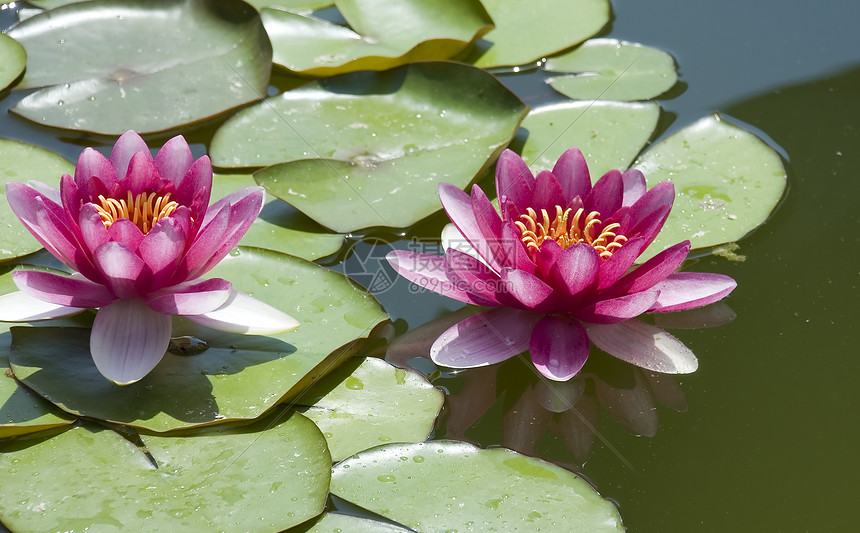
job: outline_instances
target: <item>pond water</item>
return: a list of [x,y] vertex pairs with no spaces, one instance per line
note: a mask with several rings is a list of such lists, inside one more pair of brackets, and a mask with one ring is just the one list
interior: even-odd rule
[[[738,280],[738,287],[726,302],[737,317],[719,328],[673,331],[700,359],[697,373],[670,379],[656,379],[596,356],[572,390],[547,391],[522,377],[531,374],[515,360],[483,373],[441,373],[428,360],[399,357],[429,375],[452,396],[434,437],[464,439],[486,446],[504,445],[547,458],[582,473],[606,497],[616,502],[630,531],[844,531],[856,528],[851,509],[858,495],[860,382],[858,303],[860,299],[860,210],[857,206],[860,182],[855,174],[860,162],[860,53],[855,26],[860,17],[860,5],[832,0],[816,3],[726,1],[717,3],[615,0],[613,22],[604,35],[666,49],[677,59],[681,82],[661,104],[668,113],[656,138],[661,138],[716,110],[764,137],[786,159],[790,190],[771,219],[738,244],[742,261],[713,256],[701,258],[689,270],[724,273]],[[460,306],[427,292],[414,293],[403,280],[378,295],[401,334]],[[66,137],[5,114],[0,115],[0,136],[44,146],[74,160],[87,140]],[[504,77],[531,106],[554,97],[540,80]],[[422,224],[408,236],[436,236],[446,220],[438,214]],[[583,396],[574,413],[545,407],[566,394]],[[355,264],[338,260],[321,261],[337,270],[356,274]],[[21,97],[15,92],[0,102],[3,112]],[[357,245],[357,253],[378,256],[368,244]],[[207,134],[197,129],[192,138],[205,139]],[[200,144],[193,146],[198,155],[206,148]]]

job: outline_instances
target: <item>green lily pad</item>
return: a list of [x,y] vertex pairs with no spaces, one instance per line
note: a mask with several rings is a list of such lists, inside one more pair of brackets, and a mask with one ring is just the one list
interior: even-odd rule
[[527,108],[491,75],[471,66],[445,62],[427,62],[408,65],[381,73],[366,72],[347,74],[316,82],[277,96],[240,112],[225,123],[214,135],[210,151],[214,164],[223,167],[252,167],[275,165],[254,175],[259,183],[324,226],[340,233],[373,226],[406,227],[438,210],[437,185],[443,181],[463,187],[482,174],[509,143]]
[[174,336],[194,336],[208,344],[208,349],[196,355],[177,355],[169,352],[153,371],[137,383],[126,386],[114,385],[99,374],[89,355],[89,330],[85,328],[12,328],[13,341],[10,358],[15,376],[28,387],[69,413],[162,432],[185,427],[202,426],[224,421],[256,419],[279,402],[291,399],[356,351],[373,328],[388,317],[373,297],[346,277],[303,260],[268,250],[240,247],[215,267],[209,274],[230,280],[234,286],[286,312],[302,324],[296,331],[270,336],[239,335],[212,330],[179,318],[174,319]]
[[334,0],[244,0],[249,4],[253,6],[259,10],[263,8],[276,8],[288,10],[295,12],[310,12],[334,5]]
[[[133,129],[140,133],[162,132],[205,120],[256,99],[266,92],[271,66],[271,47],[257,12],[240,0],[225,0],[220,2],[96,0],[62,6],[35,16],[15,26],[8,33],[24,46],[28,55],[28,64],[21,88],[46,87],[26,97],[12,108],[13,112],[39,124],[60,128],[114,135]],[[93,52],[110,49],[110,54]]]
[[24,48],[16,41],[5,34],[0,33],[0,91],[2,91],[16,80],[24,70],[27,60],[27,55]]
[[341,533],[345,532],[352,533],[409,533],[411,530],[387,523],[377,521],[350,515],[335,513],[325,513],[320,518],[307,528],[297,529],[303,533]]
[[21,142],[7,139],[0,139],[0,227],[4,228],[0,233],[0,261],[32,253],[42,247],[17,218],[6,200],[5,184],[11,182],[26,182],[32,180],[40,181],[54,186],[58,184],[63,174],[73,174],[75,166],[60,155],[39,147]]
[[643,172],[650,187],[660,181],[671,180],[675,183],[676,198],[669,218],[655,241],[639,259],[643,261],[675,243],[689,239],[693,248],[711,247],[737,241],[766,221],[784,194],[787,176],[781,157],[759,138],[747,131],[725,121],[717,114],[701,119],[652,147],[642,155],[634,166]]
[[[0,439],[64,426],[72,423],[74,419],[65,414],[53,405],[22,387],[6,371],[9,367],[9,360],[5,355],[0,354],[0,382]],[[8,342],[10,335],[4,332],[0,337],[0,342]]]
[[421,442],[426,440],[432,431],[435,419],[443,405],[443,394],[417,373],[407,370],[396,368],[380,359],[368,358],[362,360],[358,359],[348,362],[315,384],[305,393],[295,400],[296,406],[310,406],[302,412],[317,424],[326,436],[333,460],[338,461],[363,450],[389,442]]
[[437,441],[428,443],[387,445],[363,452],[333,467],[331,490],[337,496],[418,531],[561,531],[576,532],[623,531],[620,516],[613,504],[603,498],[586,482],[572,473],[546,462],[505,449],[482,450],[470,444],[451,441]]
[[[268,249],[282,252],[309,260],[313,260],[330,255],[338,251],[344,243],[345,235],[328,233],[283,201],[270,195],[267,200],[260,215],[240,242],[241,245]],[[244,187],[257,185],[250,174],[217,174],[214,176],[212,195],[213,201]]]
[[661,108],[655,103],[597,102],[573,102],[545,106],[532,110],[521,125],[528,135],[520,154],[535,173],[540,170],[552,169],[558,158],[570,147],[578,147],[585,156],[593,182],[610,169],[626,169],[648,141],[656,128]]
[[522,65],[536,61],[580,43],[599,32],[610,21],[610,3],[606,0],[532,0],[525,2],[518,0],[481,0],[495,24],[495,29],[484,36],[484,42],[480,42],[470,58],[477,66],[485,68],[489,67]]
[[323,436],[311,421],[295,413],[275,424],[268,420],[241,428],[214,428],[180,437],[141,436],[157,469],[141,448],[111,430],[85,425],[35,443],[12,443],[0,449],[0,482],[4,488],[0,497],[0,515],[5,525],[17,531],[262,531],[279,531],[303,522],[323,512],[330,478],[330,459]]
[[548,59],[543,68],[549,72],[576,73],[576,76],[559,76],[550,78],[548,82],[554,89],[571,98],[587,100],[607,100],[630,101],[651,99],[669,90],[678,81],[673,57],[661,50],[639,44],[620,41],[613,39],[591,39],[569,53]]
[[265,9],[261,11],[263,23],[272,42],[274,63],[296,73],[305,75],[324,76],[360,70],[384,70],[417,60],[446,59],[452,57],[492,28],[492,21],[478,0],[399,0],[396,4],[386,0],[337,0],[336,5],[352,29],[313,17],[276,9]]

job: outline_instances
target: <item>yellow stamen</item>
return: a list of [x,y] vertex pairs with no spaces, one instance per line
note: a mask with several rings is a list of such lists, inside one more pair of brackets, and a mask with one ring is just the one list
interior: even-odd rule
[[521,232],[521,239],[527,250],[534,252],[539,251],[542,243],[546,240],[553,240],[564,250],[575,244],[585,243],[593,247],[603,260],[607,259],[627,242],[628,238],[615,232],[621,225],[617,223],[610,224],[605,227],[600,219],[600,213],[593,211],[587,214],[583,220],[584,209],[579,207],[571,219],[572,208],[564,210],[556,204],[555,209],[555,217],[551,219],[546,209],[541,209],[540,217],[532,207],[527,209],[527,213],[520,216],[521,220],[513,222]]
[[105,198],[102,194],[98,197],[100,204],[94,204],[106,228],[110,227],[116,221],[122,219],[128,219],[138,227],[143,234],[147,234],[159,220],[172,214],[179,206],[178,202],[170,200],[171,193],[167,193],[162,196],[157,196],[155,192],[147,193],[143,192],[134,197],[129,190],[125,199]]

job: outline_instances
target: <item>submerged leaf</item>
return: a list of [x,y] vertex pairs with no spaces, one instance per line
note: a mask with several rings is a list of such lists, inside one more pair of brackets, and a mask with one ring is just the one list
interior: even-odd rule
[[410,62],[433,59],[447,59],[462,51],[466,46],[491,29],[493,23],[478,0],[436,0],[429,2],[422,0],[339,0],[335,3],[351,29],[313,17],[276,9],[265,9],[260,13],[273,46],[273,62],[291,71],[305,75],[324,76],[359,70],[385,70]]
[[570,98],[588,100],[616,100],[625,101],[646,100],[660,95],[675,85],[677,78],[674,61],[671,55],[659,49],[613,39],[592,39],[570,52],[547,60],[544,69],[551,72],[576,73],[576,76],[560,76],[549,78],[548,83],[555,89]]
[[[8,33],[24,45],[28,55],[27,70],[21,88],[46,87],[26,97],[13,107],[12,111],[41,125],[113,135],[133,129],[140,133],[159,132],[202,121],[265,95],[271,67],[271,47],[257,12],[242,1],[198,2],[97,0],[68,5],[39,14],[15,26]],[[111,53],[93,53],[105,49]]]
[[669,246],[686,239],[690,240],[693,248],[710,247],[739,240],[766,220],[782,197],[786,186],[787,175],[779,154],[750,132],[726,122],[717,114],[699,120],[652,147],[642,155],[634,166],[644,173],[649,187],[665,179],[675,183],[676,198],[669,218],[654,242],[639,258],[642,262]]

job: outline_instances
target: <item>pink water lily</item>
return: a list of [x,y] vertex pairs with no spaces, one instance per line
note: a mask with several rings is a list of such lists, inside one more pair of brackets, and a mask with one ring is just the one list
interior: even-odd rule
[[672,182],[661,182],[648,190],[643,174],[637,170],[608,172],[592,185],[586,162],[579,149],[571,148],[560,157],[552,171],[543,171],[534,176],[521,158],[509,149],[500,156],[496,168],[496,185],[501,214],[477,185],[472,187],[471,196],[453,185],[443,184],[438,188],[441,201],[456,230],[446,239],[444,256],[398,250],[386,257],[398,273],[416,284],[466,303],[494,307],[449,327],[433,344],[430,357],[441,366],[467,368],[496,363],[528,349],[535,367],[545,376],[556,381],[569,380],[583,367],[592,344],[615,356],[643,368],[666,373],[693,372],[697,367],[696,357],[682,343],[663,330],[633,319],[644,313],[686,310],[719,301],[737,286],[733,279],[720,274],[677,272],[691,248],[688,240],[666,249],[634,269],[634,263],[655,238],[669,215],[675,194]]
[[299,324],[288,315],[233,288],[230,282],[220,278],[200,279],[236,245],[262,209],[265,195],[261,187],[247,187],[209,205],[213,177],[211,163],[207,155],[195,160],[187,143],[181,135],[168,140],[153,159],[149,147],[137,133],[129,130],[116,141],[109,160],[90,147],[79,156],[74,177],[63,174],[59,191],[41,182],[7,184],[7,199],[18,218],[48,251],[76,273],[69,276],[33,271],[19,271],[12,274],[19,291],[0,297],[0,321],[27,322],[76,314],[88,308],[98,308],[91,335],[90,350],[97,369],[116,384],[131,384],[148,374],[164,356],[171,336],[171,315],[183,315],[194,322],[225,331],[255,334],[272,334],[295,329]]

